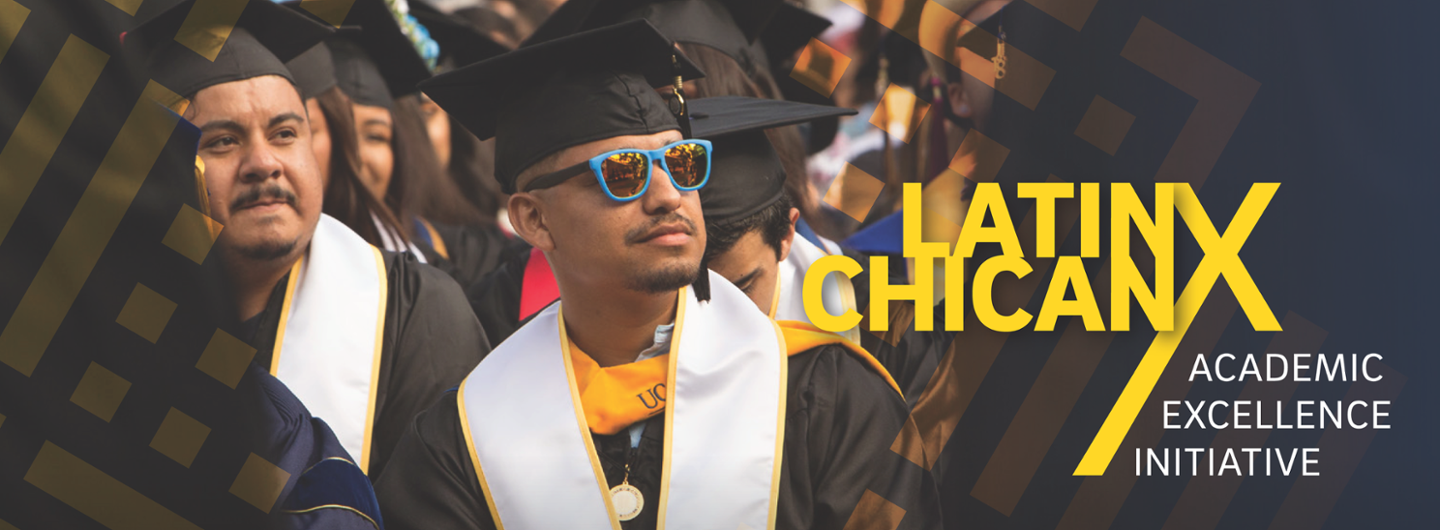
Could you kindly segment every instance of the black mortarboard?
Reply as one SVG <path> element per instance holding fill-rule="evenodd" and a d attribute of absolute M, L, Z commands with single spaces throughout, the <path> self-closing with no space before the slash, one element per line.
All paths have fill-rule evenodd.
<path fill-rule="evenodd" d="M 284 64 L 293 76 L 293 80 L 300 91 L 302 99 L 311 99 L 337 85 L 337 81 L 331 54 L 327 45 L 320 43 Z"/>
<path fill-rule="evenodd" d="M 794 66 L 793 59 L 797 52 L 806 47 L 813 38 L 817 38 L 833 24 L 826 18 L 787 3 L 782 5 L 776 12 L 770 24 L 761 35 L 758 44 L 763 47 L 767 65 L 783 97 L 788 100 L 819 105 L 834 104 L 829 96 L 820 93 L 790 76 Z M 838 131 L 838 118 L 833 117 L 814 121 L 808 129 L 807 154 L 814 154 L 823 150 L 831 144 Z"/>
<path fill-rule="evenodd" d="M 627 20 L 646 19 L 673 41 L 705 45 L 719 50 L 747 67 L 764 59 L 753 57 L 750 45 L 765 29 L 782 0 L 569 0 L 563 4 L 527 39 L 526 44 L 541 42 L 580 31 Z"/>
<path fill-rule="evenodd" d="M 799 51 L 807 46 L 812 38 L 816 38 L 832 25 L 831 21 L 804 8 L 786 3 L 782 3 L 758 39 L 765 50 L 767 61 L 773 67 L 784 71 L 773 72 L 777 78 L 782 76 L 788 77 L 791 67 L 791 59 Z"/>
<path fill-rule="evenodd" d="M 393 109 L 394 97 L 382 73 L 377 65 L 355 40 L 344 38 L 334 38 L 327 43 L 332 57 L 333 70 L 338 85 L 343 93 L 356 103 Z"/>
<path fill-rule="evenodd" d="M 294 78 L 284 64 L 322 41 L 332 30 L 268 1 L 248 3 L 233 25 L 204 16 L 190 17 L 197 0 L 186 0 L 124 34 L 124 48 L 132 63 L 142 69 L 144 78 L 150 78 L 181 96 L 190 97 L 205 87 L 267 75 L 278 75 L 294 82 Z M 229 31 L 218 50 L 199 43 L 215 42 L 219 34 Z M 215 54 L 211 57 L 201 56 L 202 52 Z"/>
<path fill-rule="evenodd" d="M 452 68 L 462 67 L 507 52 L 508 48 L 496 42 L 472 25 L 448 16 L 426 3 L 412 0 L 409 4 L 411 9 L 410 13 L 427 29 L 431 37 L 440 45 L 440 61 L 449 63 Z"/>
<path fill-rule="evenodd" d="M 363 52 L 363 57 L 374 63 L 374 71 L 379 73 L 388 94 L 395 97 L 411 94 L 416 91 L 417 84 L 431 76 L 430 68 L 387 5 L 385 0 L 354 0 L 343 22 L 342 26 L 359 26 L 360 32 L 342 32 L 329 42 L 335 61 L 336 72 L 342 91 L 354 99 L 360 92 L 371 98 L 381 93 L 374 85 L 377 81 L 371 74 L 347 79 L 341 70 L 348 68 L 353 74 L 357 69 L 370 70 L 347 63 L 358 60 L 355 51 Z M 300 2 L 290 1 L 287 5 L 311 15 Z M 336 46 L 343 41 L 348 41 L 359 46 Z M 347 81 L 366 83 L 363 85 L 347 85 Z"/>
<path fill-rule="evenodd" d="M 420 85 L 426 94 L 479 139 L 496 138 L 495 175 L 505 193 L 514 193 L 516 180 L 521 171 L 553 153 L 583 143 L 623 135 L 646 135 L 681 128 L 663 97 L 652 88 L 671 84 L 676 75 L 689 80 L 703 75 L 692 63 L 675 53 L 670 42 L 646 21 L 636 20 L 528 46 L 433 78 Z"/>
<path fill-rule="evenodd" d="M 721 224 L 746 218 L 779 200 L 784 193 L 785 172 L 784 166 L 765 133 L 765 129 L 802 123 L 817 119 L 856 114 L 854 109 L 823 105 L 815 105 L 779 100 L 727 96 L 691 100 L 689 104 L 693 137 L 708 139 L 713 145 L 711 176 L 706 186 L 699 191 L 706 222 Z"/>

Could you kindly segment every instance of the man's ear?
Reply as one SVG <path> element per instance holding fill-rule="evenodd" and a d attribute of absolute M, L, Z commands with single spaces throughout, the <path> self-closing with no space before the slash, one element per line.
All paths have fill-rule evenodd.
<path fill-rule="evenodd" d="M 789 228 L 786 235 L 779 244 L 781 244 L 779 261 L 787 260 L 793 243 L 796 231 L 795 227 L 799 217 L 799 210 L 796 208 L 791 208 L 789 214 Z"/>
<path fill-rule="evenodd" d="M 544 252 L 549 252 L 555 249 L 555 244 L 544 218 L 543 203 L 532 192 L 517 192 L 509 197 L 507 205 L 508 216 L 511 224 L 516 234 L 528 243 Z"/>
<path fill-rule="evenodd" d="M 964 90 L 963 81 L 952 82 L 946 83 L 945 88 L 946 95 L 952 113 L 956 116 L 962 118 L 972 118 L 974 113 L 973 107 L 967 92 Z"/>

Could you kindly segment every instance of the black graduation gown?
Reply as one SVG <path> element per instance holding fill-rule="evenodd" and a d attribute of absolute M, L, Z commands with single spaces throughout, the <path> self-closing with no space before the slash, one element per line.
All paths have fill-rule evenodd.
<path fill-rule="evenodd" d="M 917 331 L 913 321 L 906 330 L 900 330 L 894 345 L 869 329 L 868 322 L 861 322 L 860 345 L 881 363 L 900 387 L 909 406 L 913 407 L 938 368 L 938 364 L 948 349 L 955 336 L 954 332 L 944 330 L 944 301 L 935 307 L 933 331 Z M 863 313 L 869 306 L 869 257 L 846 248 L 845 255 L 854 259 L 863 266 L 863 271 L 852 278 L 858 310 Z M 891 271 L 898 271 L 899 277 L 891 277 L 890 284 L 906 283 L 906 268 L 892 262 Z"/>
<path fill-rule="evenodd" d="M 433 243 L 427 242 L 428 234 L 424 234 L 415 244 L 432 265 L 447 273 L 459 283 L 463 289 L 467 289 L 501 264 L 502 257 L 511 239 L 497 225 L 452 225 L 431 222 L 432 226 L 446 249 L 446 256 L 441 256 L 435 249 Z"/>
<path fill-rule="evenodd" d="M 524 275 L 533 248 L 517 237 L 503 252 L 498 265 L 475 283 L 467 287 L 466 294 L 472 309 L 493 344 L 500 344 L 520 327 L 519 309 L 523 286 Z"/>
<path fill-rule="evenodd" d="M 888 450 L 908 415 L 904 404 L 877 374 L 841 347 L 827 344 L 789 357 L 787 404 L 777 529 L 842 528 L 868 488 L 906 511 L 900 529 L 938 528 L 941 524 L 935 485 L 927 472 Z M 469 456 L 460 425 L 455 392 L 449 392 L 433 407 L 420 415 L 397 447 L 388 469 L 376 483 L 377 495 L 389 529 L 496 529 Z M 629 483 L 639 489 L 648 503 L 636 518 L 621 525 L 627 530 L 655 528 L 663 452 L 664 414 L 648 419 L 642 438 L 632 457 Z M 607 482 L 613 487 L 624 480 L 626 455 L 631 450 L 628 430 L 614 435 L 592 435 Z M 496 406 L 521 406 L 518 402 Z"/>
<path fill-rule="evenodd" d="M 410 254 L 382 251 L 387 274 L 387 301 L 369 469 L 371 480 L 379 476 L 401 436 L 417 414 L 433 404 L 448 389 L 455 388 L 491 348 L 483 330 L 469 309 L 462 292 L 455 281 L 437 269 L 420 263 Z M 257 349 L 256 363 L 269 368 L 287 283 L 283 278 L 272 293 L 265 310 L 242 326 L 253 332 L 249 343 Z"/>

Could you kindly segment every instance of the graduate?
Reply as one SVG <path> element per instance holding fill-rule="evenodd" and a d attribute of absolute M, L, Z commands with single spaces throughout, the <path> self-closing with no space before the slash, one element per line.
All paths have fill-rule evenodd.
<path fill-rule="evenodd" d="M 125 49 L 144 74 L 179 97 L 160 103 L 183 110 L 182 117 L 200 128 L 199 153 L 210 216 L 222 227 L 215 248 L 224 260 L 240 326 L 238 337 L 257 349 L 255 361 L 288 386 L 313 415 L 324 420 L 362 470 L 377 476 L 401 432 L 417 413 L 454 385 L 490 348 L 454 280 L 410 256 L 378 250 L 337 220 L 321 213 L 322 178 L 315 164 L 306 107 L 284 62 L 322 40 L 331 30 L 270 2 L 250 2 L 212 62 L 176 39 L 194 0 L 174 7 L 127 34 Z M 194 24 L 185 27 L 206 35 L 220 28 Z M 297 43 L 283 48 L 261 42 Z"/>
<path fill-rule="evenodd" d="M 797 323 L 796 329 L 816 329 L 805 309 L 802 294 L 806 273 L 815 261 L 829 254 L 826 249 L 803 237 L 796 237 L 798 216 L 783 190 L 783 165 L 762 131 L 766 128 L 855 114 L 855 110 L 785 101 L 726 97 L 696 99 L 691 102 L 693 135 L 711 140 L 717 150 L 713 158 L 712 183 L 699 192 L 706 221 L 707 243 L 705 258 L 708 267 L 740 287 L 764 311 L 780 323 Z M 941 331 L 894 330 L 900 339 L 893 343 L 863 329 L 864 323 L 838 334 L 864 351 L 866 356 L 878 360 L 912 404 L 926 386 L 953 333 Z M 836 316 L 850 309 L 863 314 L 868 308 L 868 271 L 851 278 L 832 273 L 825 278 L 820 293 L 827 312 Z M 860 263 L 869 264 L 863 255 L 846 253 Z"/>
<path fill-rule="evenodd" d="M 372 245 L 384 247 L 387 241 L 403 241 L 403 227 L 390 209 L 370 192 L 361 176 L 358 141 L 351 101 L 340 88 L 335 72 L 333 57 L 327 44 L 321 43 L 285 63 L 305 101 L 312 134 L 311 144 L 322 179 L 324 191 L 323 212 L 340 221 Z M 352 27 L 341 31 L 359 31 Z"/>
<path fill-rule="evenodd" d="M 561 301 L 540 311 L 467 376 L 465 382 L 416 419 L 376 487 L 390 528 L 488 529 L 493 528 L 840 528 L 853 519 L 884 516 L 855 510 L 867 489 L 906 511 L 890 528 L 935 528 L 940 524 L 929 474 L 888 450 L 908 418 L 903 400 L 878 369 L 839 344 L 794 345 L 750 299 L 721 276 L 703 270 L 704 226 L 698 193 L 711 177 L 711 143 L 683 137 L 686 109 L 679 98 L 668 101 L 651 88 L 699 74 L 648 21 L 638 20 L 537 44 L 431 79 L 422 89 L 480 138 L 497 138 L 496 178 L 510 195 L 508 212 L 516 232 L 545 254 L 560 288 Z"/>
<path fill-rule="evenodd" d="M 475 216 L 462 224 L 452 224 L 433 219 L 417 218 L 416 237 L 448 266 L 442 267 L 464 287 L 469 287 L 498 266 L 505 249 L 513 241 L 498 222 L 497 216 L 503 215 L 504 198 L 493 178 L 494 142 L 481 142 L 426 96 L 419 94 L 421 110 L 431 142 L 441 167 Z M 449 71 L 510 51 L 470 24 L 444 14 L 424 2 L 410 1 L 410 12 L 426 29 L 439 48 L 436 72 Z"/>
<path fill-rule="evenodd" d="M 824 249 L 803 238 L 795 238 L 795 224 L 800 216 L 784 191 L 784 166 L 765 133 L 767 129 L 836 116 L 857 114 L 851 109 L 783 101 L 735 97 L 693 99 L 690 105 L 692 134 L 715 144 L 712 169 L 713 183 L 700 191 L 707 232 L 706 262 L 710 269 L 724 276 L 752 298 L 758 307 L 773 319 L 810 323 L 801 295 L 806 272 L 814 261 L 829 254 Z M 826 310 L 838 315 L 848 310 L 861 311 L 851 279 L 836 273 L 826 277 L 821 291 Z M 839 334 L 856 345 L 861 342 L 859 326 Z"/>
<path fill-rule="evenodd" d="M 703 78 L 685 81 L 684 89 L 691 98 L 734 96 L 779 99 L 783 95 L 772 73 L 771 55 L 786 61 L 830 23 L 822 18 L 776 0 L 572 0 L 565 3 L 526 41 L 528 45 L 626 20 L 645 19 L 676 43 L 683 54 L 708 74 Z M 520 324 L 559 296 L 543 254 L 528 247 L 512 248 L 492 273 L 467 289 L 467 297 L 490 337 L 497 342 L 509 336 Z M 786 191 L 802 218 L 797 225 L 800 234 L 832 255 L 842 252 L 839 246 L 816 235 L 805 220 L 819 215 L 818 198 L 808 180 L 805 164 L 805 142 L 795 126 L 768 128 L 767 132 L 786 168 Z M 775 20 L 791 27 L 774 28 Z M 801 86 L 804 91 L 813 94 L 814 90 Z"/>
<path fill-rule="evenodd" d="M 445 172 L 427 131 L 416 84 L 430 76 L 438 58 L 438 48 L 426 30 L 403 10 L 393 10 L 385 0 L 356 0 L 347 12 L 343 25 L 359 27 L 359 31 L 341 31 L 329 43 L 340 88 L 352 101 L 352 110 L 357 130 L 362 179 L 373 196 L 385 204 L 401 222 L 401 235 L 384 233 L 383 249 L 414 252 L 420 260 L 449 272 L 452 266 L 436 248 L 447 248 L 437 239 L 432 221 L 456 225 L 478 222 L 482 217 L 465 199 Z M 312 16 L 300 3 L 289 5 Z"/>

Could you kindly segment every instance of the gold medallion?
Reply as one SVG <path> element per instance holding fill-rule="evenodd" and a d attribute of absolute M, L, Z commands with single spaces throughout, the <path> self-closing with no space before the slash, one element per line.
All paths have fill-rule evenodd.
<path fill-rule="evenodd" d="M 644 506 L 644 500 L 640 491 L 626 482 L 611 488 L 612 503 L 619 521 L 629 521 L 635 518 L 642 510 Z"/>

